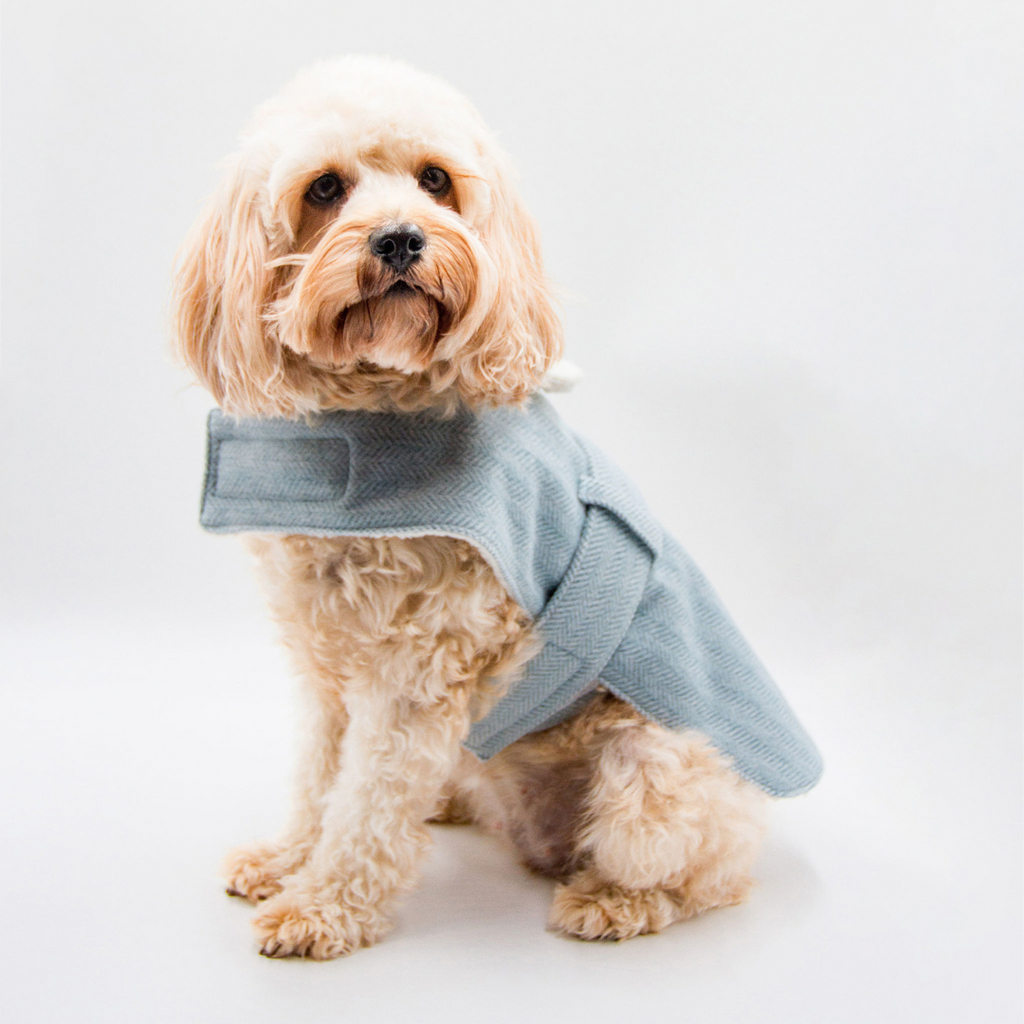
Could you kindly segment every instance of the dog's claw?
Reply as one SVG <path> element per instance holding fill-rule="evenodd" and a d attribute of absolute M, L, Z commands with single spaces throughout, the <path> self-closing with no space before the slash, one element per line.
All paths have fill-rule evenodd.
<path fill-rule="evenodd" d="M 231 887 L 227 887 L 225 891 L 227 895 L 235 897 L 240 897 L 244 895 L 244 894 L 237 890 Z"/>

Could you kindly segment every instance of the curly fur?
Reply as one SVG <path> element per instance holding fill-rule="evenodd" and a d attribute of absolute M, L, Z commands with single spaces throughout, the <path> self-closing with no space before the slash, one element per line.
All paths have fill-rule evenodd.
<path fill-rule="evenodd" d="M 258 110 L 238 154 L 228 160 L 224 180 L 180 252 L 175 278 L 176 337 L 181 355 L 225 411 L 239 414 L 296 416 L 333 408 L 416 408 L 522 401 L 561 353 L 561 332 L 542 267 L 536 230 L 515 190 L 508 162 L 469 103 L 443 83 L 397 63 L 367 58 L 349 58 L 316 66 L 298 77 L 280 97 Z M 370 254 L 365 241 L 373 227 L 409 221 L 419 223 L 432 241 L 409 278 L 423 317 L 425 299 L 436 329 L 405 353 L 385 336 L 383 359 L 378 344 L 358 345 L 338 327 L 339 315 L 383 294 L 393 282 Z M 330 170 L 354 186 L 337 216 L 328 218 L 302 201 L 310 180 Z M 431 165 L 442 164 L 454 182 L 448 205 L 439 204 L 416 187 L 416 173 Z"/>
<path fill-rule="evenodd" d="M 529 616 L 510 598 L 481 554 L 464 541 L 444 537 L 374 538 L 250 537 L 270 605 L 303 683 L 306 710 L 291 818 L 280 839 L 235 850 L 224 864 L 229 892 L 262 903 L 254 925 L 264 955 L 332 958 L 372 943 L 387 932 L 397 899 L 414 884 L 433 820 L 474 821 L 508 838 L 531 868 L 559 879 L 551 914 L 552 927 L 580 938 L 627 938 L 744 897 L 763 826 L 764 800 L 699 733 L 671 733 L 602 690 L 574 719 L 516 742 L 484 765 L 460 746 L 473 720 L 481 716 L 539 648 Z M 374 58 L 344 58 L 309 69 L 257 113 L 218 190 L 183 246 L 175 271 L 174 328 L 177 352 L 225 410 L 238 415 L 300 417 L 331 409 L 440 410 L 518 403 L 535 390 L 562 350 L 534 227 L 515 190 L 509 163 L 473 108 L 447 85 L 403 65 Z M 428 239 L 420 260 L 396 273 L 373 255 L 367 240 L 378 227 L 415 223 Z M 310 201 L 307 187 L 327 171 L 345 182 L 344 200 L 325 208 Z M 419 186 L 426 167 L 443 167 L 453 183 L 445 196 L 432 196 Z"/>

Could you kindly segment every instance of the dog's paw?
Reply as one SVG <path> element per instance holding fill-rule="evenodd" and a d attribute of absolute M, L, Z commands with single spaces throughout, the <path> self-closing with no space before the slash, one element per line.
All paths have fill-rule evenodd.
<path fill-rule="evenodd" d="M 229 853 L 222 864 L 221 873 L 227 884 L 227 892 L 231 895 L 243 897 L 254 903 L 267 899 L 281 891 L 284 878 L 297 870 L 305 860 L 305 851 L 298 847 L 287 847 L 274 843 L 258 843 L 236 848 Z"/>
<path fill-rule="evenodd" d="M 302 956 L 317 960 L 327 960 L 347 955 L 364 946 L 372 945 L 386 930 L 386 922 L 372 913 L 364 912 L 358 915 L 346 905 L 342 895 L 335 891 L 312 892 L 287 889 L 267 901 L 252 923 L 260 946 L 261 955 L 277 958 L 292 956 Z"/>
<path fill-rule="evenodd" d="M 565 934 L 587 940 L 619 940 L 659 931 L 680 917 L 677 904 L 661 889 L 628 890 L 612 884 L 597 886 L 590 884 L 575 884 L 571 881 L 556 888 L 549 919 L 549 927 Z"/>

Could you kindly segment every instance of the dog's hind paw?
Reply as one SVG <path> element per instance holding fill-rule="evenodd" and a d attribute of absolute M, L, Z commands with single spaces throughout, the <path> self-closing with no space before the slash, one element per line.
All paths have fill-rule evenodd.
<path fill-rule="evenodd" d="M 591 879 L 578 878 L 557 887 L 549 916 L 549 928 L 585 940 L 620 940 L 659 931 L 680 917 L 679 908 L 667 893 L 660 889 L 630 890 L 611 884 L 595 885 Z"/>

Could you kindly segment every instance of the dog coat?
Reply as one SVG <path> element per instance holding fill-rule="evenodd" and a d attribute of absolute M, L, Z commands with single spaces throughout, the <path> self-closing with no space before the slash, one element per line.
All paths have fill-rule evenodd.
<path fill-rule="evenodd" d="M 706 734 L 742 775 L 775 796 L 795 795 L 813 787 L 821 773 L 820 755 L 695 564 L 659 524 L 627 477 L 597 448 L 568 429 L 546 398 L 537 394 L 525 407 L 461 413 L 449 420 L 427 413 L 334 412 L 309 423 L 279 419 L 232 419 L 215 410 L 210 413 L 201 523 L 207 530 L 333 536 L 448 536 L 467 540 L 486 558 L 512 597 L 532 616 L 544 645 L 506 695 L 471 730 L 465 745 L 484 760 L 527 733 L 554 725 L 582 706 L 598 683 L 670 729 L 694 728 Z"/>

